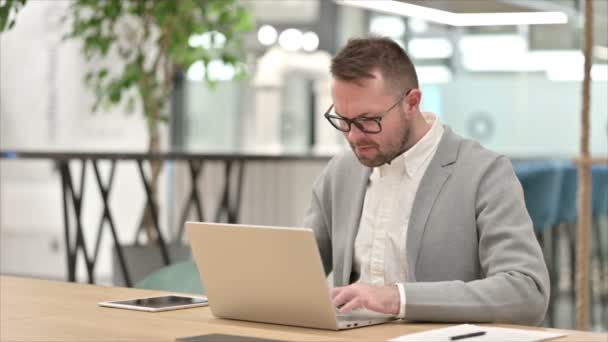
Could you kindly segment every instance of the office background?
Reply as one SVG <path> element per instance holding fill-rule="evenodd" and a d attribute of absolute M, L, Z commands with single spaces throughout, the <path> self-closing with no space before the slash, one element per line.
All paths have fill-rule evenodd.
<path fill-rule="evenodd" d="M 422 109 L 434 112 L 457 133 L 480 141 L 483 145 L 518 160 L 575 159 L 579 150 L 583 36 L 582 1 L 510 0 L 466 1 L 400 1 L 455 12 L 528 12 L 551 11 L 566 13 L 568 23 L 543 25 L 515 25 L 459 27 L 323 0 L 244 0 L 255 19 L 255 28 L 244 36 L 248 79 L 231 82 L 232 69 L 217 63 L 206 68 L 196 63 L 177 78 L 170 123 L 162 127 L 163 149 L 197 152 L 303 154 L 311 151 L 326 156 L 348 147 L 320 116 L 330 103 L 327 66 L 330 57 L 351 37 L 375 33 L 391 37 L 406 48 L 418 70 L 423 92 Z M 146 151 L 148 133 L 140 108 L 128 116 L 120 106 L 96 113 L 90 111 L 94 96 L 81 80 L 91 64 L 82 57 L 79 41 L 62 41 L 66 25 L 60 21 L 70 1 L 31 1 L 20 11 L 16 27 L 0 36 L 0 148 L 4 150 L 81 151 Z M 61 191 L 57 167 L 51 160 L 1 160 L 0 165 L 0 273 L 66 280 Z M 239 223 L 298 226 L 309 201 L 310 185 L 327 160 L 321 158 L 296 161 L 248 161 L 244 176 Z M 595 1 L 594 29 L 595 39 L 592 73 L 590 152 L 596 158 L 608 156 L 608 1 Z M 145 200 L 135 164 L 119 163 L 110 202 L 121 242 L 132 245 Z M 161 226 L 167 237 L 176 236 L 180 228 L 181 204 L 188 195 L 189 176 L 186 164 L 168 161 L 160 178 L 158 198 Z M 199 188 L 203 196 L 203 213 L 210 218 L 219 205 L 222 186 L 223 164 L 209 161 L 205 167 Z M 84 238 L 93 245 L 102 205 L 89 167 L 83 209 Z M 119 283 L 109 232 L 101 241 L 99 260 L 95 270 L 97 284 Z M 219 83 L 211 90 L 203 78 L 207 72 Z M 192 44 L 209 44 L 208 34 L 192 38 Z M 83 264 L 77 271 L 79 281 L 86 281 Z M 108 174 L 108 164 L 102 164 L 103 173 Z"/>

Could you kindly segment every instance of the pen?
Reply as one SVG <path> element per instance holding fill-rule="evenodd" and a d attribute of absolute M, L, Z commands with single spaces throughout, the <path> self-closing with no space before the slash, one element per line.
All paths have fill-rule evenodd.
<path fill-rule="evenodd" d="M 484 331 L 478 331 L 480 332 L 475 332 L 466 334 L 458 335 L 450 337 L 451 342 L 452 341 L 457 340 L 474 337 L 486 335 Z"/>

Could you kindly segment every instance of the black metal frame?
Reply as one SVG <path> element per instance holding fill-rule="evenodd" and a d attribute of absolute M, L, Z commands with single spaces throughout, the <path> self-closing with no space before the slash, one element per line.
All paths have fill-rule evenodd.
<path fill-rule="evenodd" d="M 182 223 L 186 221 L 190 210 L 194 207 L 199 221 L 204 221 L 204 215 L 202 209 L 203 207 L 201 197 L 198 191 L 199 186 L 198 183 L 198 179 L 202 171 L 203 167 L 203 162 L 201 161 L 189 160 L 188 162 L 190 174 L 191 183 L 191 189 L 190 194 L 183 209 L 180 222 Z M 176 240 L 181 241 L 183 237 L 184 226 L 180 224 L 180 226 Z"/>
<path fill-rule="evenodd" d="M 147 198 L 147 206 L 151 212 L 153 223 L 153 227 L 157 234 L 157 240 L 161 253 L 162 258 L 165 265 L 170 265 L 170 259 L 167 246 L 162 235 L 160 227 L 157 207 L 153 197 L 151 187 L 148 179 L 145 174 L 143 163 L 143 160 L 137 159 L 137 164 L 142 183 L 144 187 Z"/>
<path fill-rule="evenodd" d="M 99 170 L 98 160 L 92 160 L 93 168 L 103 204 L 103 213 L 98 228 L 94 254 L 94 260 L 96 260 L 98 256 L 100 244 L 102 236 L 104 223 L 108 222 L 112 236 L 125 283 L 130 288 L 133 284 L 127 266 L 123 251 L 117 233 L 108 201 L 115 174 L 116 164 L 116 160 L 111 160 L 110 173 L 107 184 L 103 184 Z"/>
<path fill-rule="evenodd" d="M 157 241 L 164 263 L 168 265 L 171 261 L 166 242 L 162 235 L 159 221 L 157 205 L 151 195 L 150 183 L 145 171 L 144 162 L 155 160 L 166 161 L 171 160 L 188 162 L 191 179 L 190 193 L 184 205 L 177 239 L 181 240 L 183 232 L 183 223 L 194 205 L 198 221 L 205 221 L 202 208 L 203 199 L 199 191 L 199 178 L 203 171 L 204 161 L 219 161 L 224 163 L 224 175 L 225 179 L 218 209 L 213 217 L 219 222 L 223 216 L 228 223 L 238 223 L 239 217 L 245 162 L 251 160 L 260 161 L 269 160 L 282 161 L 305 160 L 329 160 L 330 156 L 311 154 L 295 154 L 273 155 L 205 153 L 201 154 L 183 152 L 156 153 L 56 152 L 18 151 L 0 151 L 0 159 L 48 159 L 56 162 L 60 174 L 62 194 L 64 229 L 68 281 L 76 282 L 77 265 L 81 257 L 85 262 L 88 283 L 95 283 L 94 271 L 105 226 L 109 227 L 125 284 L 130 287 L 133 285 L 122 246 L 119 240 L 117 228 L 109 204 L 118 161 L 136 161 L 140 177 L 146 193 L 146 204 L 151 210 L 154 228 L 158 236 Z M 91 255 L 85 240 L 82 220 L 83 196 L 85 187 L 87 164 L 90 160 L 92 165 L 96 181 L 103 204 L 102 213 L 98 226 L 94 249 Z M 80 162 L 81 167 L 78 188 L 71 170 L 71 163 Z M 109 175 L 104 183 L 100 170 L 101 160 L 110 162 Z"/>
<path fill-rule="evenodd" d="M 226 161 L 224 168 L 224 178 L 225 180 L 223 193 L 220 207 L 219 207 L 214 220 L 218 223 L 221 219 L 222 213 L 226 213 L 226 219 L 228 223 L 238 223 L 238 216 L 240 208 L 240 201 L 242 189 L 242 183 L 244 168 L 244 163 L 235 160 L 233 161 Z M 237 173 L 236 193 L 234 197 L 231 196 L 230 180 L 232 174 L 233 164 L 239 163 Z"/>
<path fill-rule="evenodd" d="M 78 259 L 79 251 L 82 253 L 87 270 L 88 282 L 94 284 L 94 267 L 95 261 L 90 259 L 88 254 L 83 231 L 81 219 L 82 197 L 85 187 L 86 163 L 86 159 L 80 159 L 82 165 L 80 177 L 80 190 L 76 190 L 72 177 L 69 161 L 59 161 L 59 167 L 62 184 L 64 224 L 64 231 L 65 245 L 67 257 L 68 277 L 69 281 L 76 281 L 76 270 Z M 70 203 L 74 214 L 73 218 L 75 223 L 76 234 L 74 243 L 71 242 L 71 234 L 69 213 Z M 67 201 L 69 197 L 72 201 Z"/>
<path fill-rule="evenodd" d="M 133 283 L 119 238 L 109 203 L 111 190 L 114 183 L 117 159 L 109 159 L 110 165 L 108 180 L 104 182 L 101 175 L 99 163 L 102 159 L 90 159 L 93 169 L 103 205 L 102 214 L 97 231 L 94 252 L 90 255 L 84 239 L 84 231 L 81 218 L 85 180 L 88 159 L 77 159 L 82 165 L 80 172 L 80 188 L 76 189 L 70 166 L 71 160 L 65 159 L 58 162 L 62 184 L 64 224 L 64 236 L 66 247 L 66 256 L 68 268 L 68 281 L 76 282 L 76 269 L 80 254 L 84 259 L 89 283 L 94 283 L 94 272 L 105 224 L 109 227 L 124 281 L 127 287 L 132 287 Z M 214 218 L 218 223 L 224 214 L 227 222 L 232 223 L 238 222 L 241 201 L 244 161 L 238 160 L 224 160 L 224 171 L 225 180 L 219 207 Z M 185 221 L 190 210 L 194 207 L 197 220 L 204 221 L 202 198 L 199 192 L 199 178 L 203 170 L 203 160 L 187 160 L 191 177 L 190 192 L 183 208 L 177 240 L 182 240 L 184 228 L 181 223 Z M 169 265 L 171 261 L 166 241 L 162 234 L 159 219 L 157 205 L 152 195 L 150 181 L 146 173 L 143 159 L 135 159 L 146 197 L 146 205 L 151 211 L 153 227 L 157 235 L 157 242 L 164 264 Z M 71 221 L 75 221 L 75 232 L 72 232 Z M 75 233 L 75 241 L 72 240 Z"/>

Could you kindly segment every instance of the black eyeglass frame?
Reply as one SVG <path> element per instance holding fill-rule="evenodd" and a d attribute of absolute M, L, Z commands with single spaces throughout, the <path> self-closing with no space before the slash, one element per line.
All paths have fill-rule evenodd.
<path fill-rule="evenodd" d="M 331 125 L 338 130 L 342 132 L 350 132 L 353 123 L 361 132 L 369 134 L 379 134 L 382 130 L 381 120 L 393 109 L 405 99 L 414 88 L 411 88 L 403 93 L 397 101 L 393 104 L 386 110 L 372 117 L 368 116 L 362 116 L 351 119 L 345 118 L 339 115 L 333 115 L 329 114 L 329 113 L 335 105 L 333 104 L 328 108 L 324 114 L 324 116 Z M 371 130 L 364 128 L 362 122 L 368 122 L 373 121 L 377 123 L 378 129 L 376 130 Z M 340 120 L 348 124 L 346 129 L 340 127 L 331 120 Z"/>

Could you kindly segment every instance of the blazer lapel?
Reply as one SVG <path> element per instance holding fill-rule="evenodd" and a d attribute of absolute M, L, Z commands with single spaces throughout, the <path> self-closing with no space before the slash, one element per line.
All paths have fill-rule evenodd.
<path fill-rule="evenodd" d="M 366 167 L 361 166 L 353 169 L 351 176 L 355 191 L 352 195 L 353 196 L 352 207 L 348 206 L 351 214 L 344 216 L 350 218 L 345 222 L 347 225 L 346 245 L 344 251 L 343 270 L 341 275 L 342 277 L 342 284 L 345 285 L 349 284 L 352 270 L 352 265 L 355 241 L 358 230 L 364 202 L 365 195 L 369 179 L 371 173 L 371 169 Z"/>
<path fill-rule="evenodd" d="M 436 152 L 427 169 L 422 179 L 416 194 L 411 212 L 407 235 L 406 247 L 408 270 L 408 282 L 415 282 L 415 268 L 420 250 L 420 246 L 428 218 L 432 208 L 446 181 L 452 172 L 452 166 L 456 160 L 460 141 L 454 133 L 446 126 L 444 126 L 444 132 Z"/>

